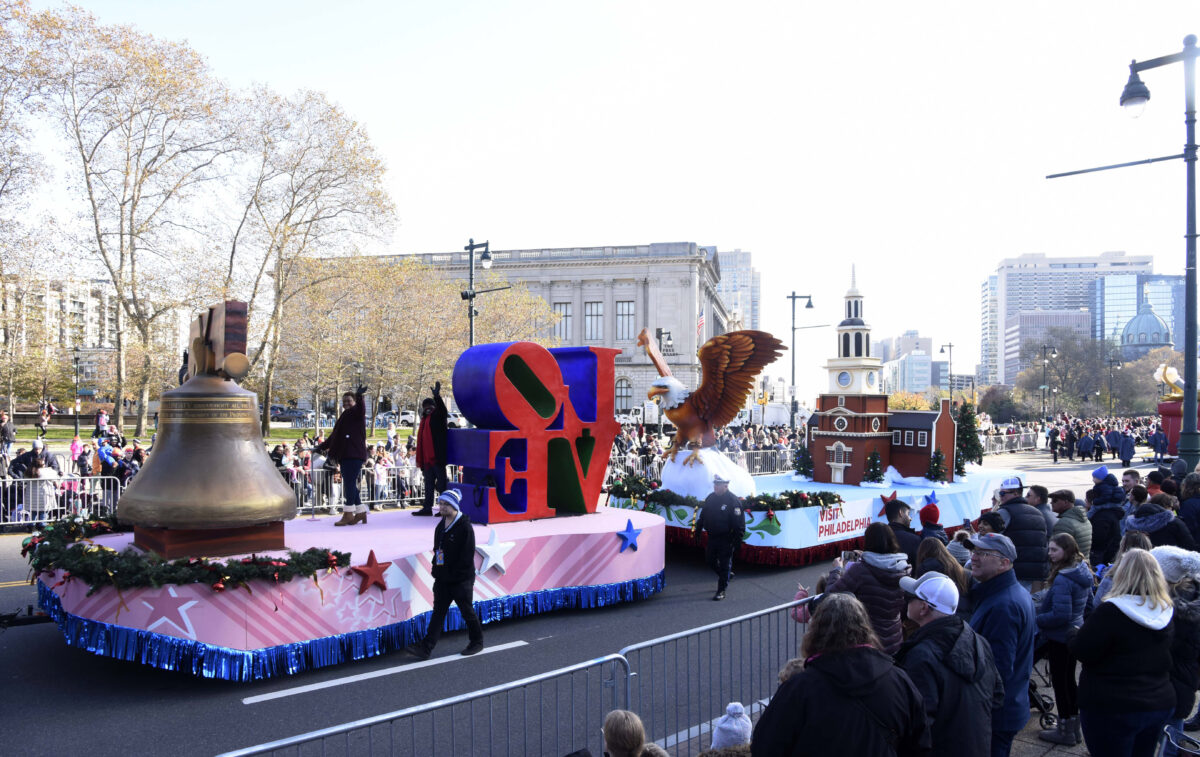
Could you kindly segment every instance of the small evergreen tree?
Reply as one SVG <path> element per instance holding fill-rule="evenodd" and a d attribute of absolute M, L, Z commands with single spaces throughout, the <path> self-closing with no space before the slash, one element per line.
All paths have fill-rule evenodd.
<path fill-rule="evenodd" d="M 945 463 L 945 456 L 941 450 L 937 449 L 932 455 L 926 477 L 929 481 L 946 481 L 947 473 Z"/>
<path fill-rule="evenodd" d="M 955 474 L 960 476 L 965 474 L 965 466 L 966 462 L 982 463 L 983 448 L 979 440 L 977 420 L 974 405 L 968 402 L 963 402 L 958 411 L 955 419 L 957 424 L 956 439 Z"/>
<path fill-rule="evenodd" d="M 813 476 L 813 460 L 810 452 L 807 446 L 802 445 L 794 452 L 793 463 L 793 467 L 796 474 L 810 478 Z"/>
<path fill-rule="evenodd" d="M 878 483 L 884 481 L 884 473 L 882 469 L 882 463 L 880 454 L 876 451 L 872 451 L 868 456 L 866 462 L 866 468 L 863 479 L 866 482 Z"/>

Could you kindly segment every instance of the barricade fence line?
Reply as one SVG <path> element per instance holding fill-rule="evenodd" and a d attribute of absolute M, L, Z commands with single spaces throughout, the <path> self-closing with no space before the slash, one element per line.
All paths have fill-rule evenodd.
<path fill-rule="evenodd" d="M 0 478 L 0 527 L 14 525 L 27 526 L 68 516 L 97 517 L 114 517 L 124 485 L 115 476 L 82 476 L 71 474 L 53 478 Z"/>
<path fill-rule="evenodd" d="M 978 436 L 984 455 L 1033 450 L 1039 448 L 1039 432 L 1028 431 L 1015 434 L 992 435 L 981 433 Z"/>
<path fill-rule="evenodd" d="M 584 748 L 598 755 L 604 750 L 600 730 L 606 713 L 617 708 L 636 711 L 646 727 L 647 738 L 678 755 L 695 755 L 711 745 L 711 723 L 724 714 L 728 702 L 741 701 L 752 715 L 766 706 L 777 687 L 779 671 L 797 655 L 806 624 L 793 618 L 794 609 L 819 598 L 809 597 L 720 622 L 631 645 L 616 653 L 504 684 L 219 755 L 223 757 L 335 755 L 478 754 L 564 754 Z"/>

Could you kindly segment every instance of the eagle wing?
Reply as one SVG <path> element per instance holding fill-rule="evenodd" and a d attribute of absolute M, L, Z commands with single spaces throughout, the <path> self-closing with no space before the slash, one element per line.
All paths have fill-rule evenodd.
<path fill-rule="evenodd" d="M 734 419 L 753 390 L 755 379 L 764 367 L 775 361 L 786 349 L 781 341 L 764 331 L 743 330 L 716 336 L 704 344 L 698 353 L 703 373 L 702 385 L 685 400 L 698 415 L 713 427 L 724 426 Z"/>

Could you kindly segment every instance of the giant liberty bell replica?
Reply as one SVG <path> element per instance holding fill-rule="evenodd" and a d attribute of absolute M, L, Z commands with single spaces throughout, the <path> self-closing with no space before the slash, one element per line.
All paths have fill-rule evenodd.
<path fill-rule="evenodd" d="M 246 354 L 247 307 L 245 302 L 229 301 L 210 308 L 191 325 L 186 384 L 162 394 L 157 438 L 146 465 L 132 481 L 119 502 L 118 519 L 135 525 L 134 544 L 168 559 L 189 556 L 215 556 L 285 548 L 283 521 L 296 517 L 295 498 L 266 453 L 259 426 L 256 395 L 236 384 L 250 369 Z"/>

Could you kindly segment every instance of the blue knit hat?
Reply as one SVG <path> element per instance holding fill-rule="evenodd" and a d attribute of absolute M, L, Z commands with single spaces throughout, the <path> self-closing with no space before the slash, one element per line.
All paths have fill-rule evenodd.
<path fill-rule="evenodd" d="M 446 504 L 452 506 L 457 510 L 461 511 L 461 492 L 456 489 L 447 489 L 438 496 L 438 504 Z"/>
<path fill-rule="evenodd" d="M 1108 476 L 1109 472 L 1106 466 L 1102 465 L 1096 469 L 1092 473 L 1093 478 L 1101 481 Z"/>

